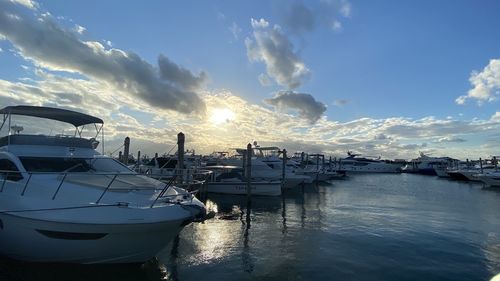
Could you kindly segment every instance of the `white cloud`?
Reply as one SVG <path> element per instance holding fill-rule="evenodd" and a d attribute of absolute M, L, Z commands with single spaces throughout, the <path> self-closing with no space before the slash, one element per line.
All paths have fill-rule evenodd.
<path fill-rule="evenodd" d="M 467 99 L 475 99 L 479 105 L 485 102 L 491 102 L 497 100 L 500 95 L 500 59 L 492 59 L 486 67 L 480 72 L 474 71 L 471 75 L 469 79 L 470 83 L 472 84 L 473 88 L 469 90 L 467 95 L 461 96 L 455 100 L 457 104 L 464 104 Z"/>
<path fill-rule="evenodd" d="M 76 24 L 74 28 L 75 32 L 77 32 L 79 34 L 83 34 L 86 30 L 86 28 L 77 24 Z"/>
<path fill-rule="evenodd" d="M 49 18 L 35 19 L 29 11 L 17 16 L 22 16 L 22 20 L 15 20 L 8 16 L 13 7 L 8 3 L 0 3 L 0 22 L 0 31 L 18 50 L 23 57 L 30 60 L 38 66 L 51 70 L 74 72 L 84 75 L 92 79 L 101 81 L 113 86 L 119 93 L 143 100 L 152 106 L 162 109 L 173 110 L 185 113 L 198 112 L 203 113 L 205 109 L 203 101 L 197 94 L 206 76 L 203 72 L 196 75 L 178 65 L 167 60 L 165 56 L 159 56 L 158 67 L 153 66 L 134 53 L 115 49 L 107 49 L 98 42 L 85 42 L 78 39 L 75 33 L 61 27 Z M 189 80 L 194 84 L 186 84 Z M 179 77 L 183 81 L 178 81 Z"/>
<path fill-rule="evenodd" d="M 436 142 L 441 143 L 458 143 L 465 142 L 466 140 L 462 138 L 458 137 L 452 137 L 446 136 L 448 137 L 443 137 L 438 139 Z"/>
<path fill-rule="evenodd" d="M 240 35 L 242 31 L 241 27 L 239 27 L 234 21 L 231 26 L 230 25 L 229 30 L 233 36 L 235 40 L 238 40 Z"/>
<path fill-rule="evenodd" d="M 345 17 L 349 18 L 351 16 L 351 12 L 352 8 L 350 2 L 346 0 L 342 0 L 341 3 L 340 13 Z"/>
<path fill-rule="evenodd" d="M 10 0 L 10 2 L 22 5 L 30 9 L 34 10 L 38 9 L 38 3 L 34 2 L 36 1 L 28 0 Z"/>
<path fill-rule="evenodd" d="M 265 63 L 268 76 L 272 77 L 279 84 L 292 89 L 299 87 L 310 75 L 310 71 L 306 66 L 302 60 L 294 50 L 293 45 L 284 34 L 279 26 L 270 27 L 269 23 L 263 19 L 257 20 L 252 19 L 251 23 L 254 30 L 253 35 L 253 40 L 247 37 L 245 41 L 247 49 L 247 55 L 251 61 L 261 61 Z"/>
<path fill-rule="evenodd" d="M 491 155 L 498 146 L 498 137 L 487 138 L 500 132 L 500 113 L 495 113 L 490 120 L 477 120 L 464 121 L 430 118 L 415 119 L 399 117 L 380 119 L 362 118 L 346 122 L 333 121 L 321 118 L 314 124 L 287 114 L 280 113 L 249 102 L 227 91 L 200 94 L 207 107 L 207 111 L 211 111 L 215 108 L 226 108 L 235 113 L 233 121 L 218 125 L 210 122 L 208 118 L 202 120 L 173 111 L 165 111 L 133 98 L 117 94 L 113 86 L 99 80 L 72 79 L 38 71 L 36 80 L 25 82 L 11 82 L 0 79 L 0 104 L 5 105 L 28 104 L 60 107 L 80 111 L 103 118 L 105 122 L 106 132 L 106 151 L 112 151 L 121 145 L 125 136 L 132 137 L 133 154 L 140 149 L 142 153 L 151 155 L 155 152 L 166 152 L 175 144 L 177 132 L 183 131 L 187 137 L 186 147 L 195 149 L 199 153 L 205 153 L 237 146 L 242 146 L 256 139 L 262 145 L 275 145 L 285 148 L 290 152 L 301 150 L 344 156 L 346 150 L 354 150 L 365 155 L 381 155 L 388 158 L 412 158 L 417 156 L 419 150 L 432 151 L 436 154 L 465 158 L 476 158 Z M 482 146 L 472 142 L 437 143 L 438 139 L 447 139 L 467 138 L 467 136 L 484 136 L 485 142 Z"/>
<path fill-rule="evenodd" d="M 342 23 L 340 21 L 336 20 L 334 20 L 332 24 L 332 29 L 337 32 L 342 31 Z"/>
<path fill-rule="evenodd" d="M 490 120 L 497 122 L 500 122 L 500 111 L 497 111 L 491 118 Z"/>

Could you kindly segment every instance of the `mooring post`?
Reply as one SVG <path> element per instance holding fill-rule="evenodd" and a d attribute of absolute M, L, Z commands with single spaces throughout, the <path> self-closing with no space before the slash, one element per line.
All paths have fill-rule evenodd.
<path fill-rule="evenodd" d="M 305 158 L 305 153 L 303 152 L 301 152 L 301 161 L 300 166 L 303 167 Z"/>
<path fill-rule="evenodd" d="M 141 163 L 141 157 L 140 159 L 141 155 L 141 151 L 138 151 L 137 154 L 137 165 L 140 165 Z"/>
<path fill-rule="evenodd" d="M 177 140 L 178 148 L 178 159 L 177 168 L 178 170 L 176 174 L 181 176 L 180 179 L 181 183 L 183 182 L 184 176 L 184 150 L 185 136 L 181 131 L 178 135 L 178 142 Z"/>
<path fill-rule="evenodd" d="M 123 151 L 119 151 L 118 160 L 119 161 L 123 163 L 122 152 Z"/>
<path fill-rule="evenodd" d="M 282 190 L 285 187 L 286 173 L 287 154 L 287 153 L 286 149 L 283 149 L 282 154 L 283 159 L 282 168 Z"/>
<path fill-rule="evenodd" d="M 250 201 L 251 201 L 251 170 L 252 150 L 252 146 L 250 143 L 247 145 L 246 156 L 246 164 L 245 171 L 247 193 L 247 200 Z"/>
<path fill-rule="evenodd" d="M 130 142 L 130 138 L 127 136 L 124 141 L 124 146 L 123 163 L 126 165 L 128 165 L 129 157 Z"/>
<path fill-rule="evenodd" d="M 320 174 L 319 167 L 319 155 L 317 155 L 316 158 L 316 181 L 320 180 L 319 179 L 319 172 Z"/>
<path fill-rule="evenodd" d="M 481 175 L 483 173 L 483 169 L 482 158 L 479 158 L 480 163 L 480 167 Z"/>

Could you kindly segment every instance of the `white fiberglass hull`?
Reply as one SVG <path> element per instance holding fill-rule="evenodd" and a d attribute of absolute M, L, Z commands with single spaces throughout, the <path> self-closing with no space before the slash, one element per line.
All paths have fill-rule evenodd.
<path fill-rule="evenodd" d="M 226 194 L 245 195 L 247 194 L 247 186 L 245 182 L 210 182 L 206 184 L 206 188 L 207 192 L 216 193 Z M 281 195 L 281 182 L 277 181 L 272 181 L 268 182 L 252 182 L 251 187 L 251 194 L 254 195 L 273 196 L 277 196 Z"/>
<path fill-rule="evenodd" d="M 434 167 L 434 169 L 438 177 L 444 177 L 442 178 L 450 177 L 448 173 L 448 170 L 444 168 L 438 168 Z"/>
<path fill-rule="evenodd" d="M 164 198 L 154 202 L 158 192 L 153 190 L 113 190 L 104 194 L 100 189 L 92 190 L 81 185 L 65 186 L 52 201 L 53 191 L 43 185 L 29 187 L 23 196 L 16 184 L 7 183 L 0 195 L 0 255 L 20 260 L 34 262 L 97 263 L 133 263 L 144 262 L 152 258 L 163 248 L 181 231 L 182 227 L 192 221 L 203 212 L 204 205 L 195 198 L 175 203 L 166 203 Z M 85 191 L 90 195 L 103 194 L 101 203 L 93 203 L 77 202 L 86 196 Z M 191 196 L 185 192 L 180 194 L 178 198 Z M 171 195 L 181 189 L 169 189 Z M 73 183 L 78 178 L 72 178 Z"/>
<path fill-rule="evenodd" d="M 152 258 L 177 235 L 186 221 L 180 220 L 141 224 L 142 223 L 113 225 L 107 224 L 85 224 L 61 222 L 55 222 L 33 219 L 7 214 L 0 214 L 3 227 L 0 231 L 0 251 L 2 255 L 19 260 L 34 262 L 54 262 L 77 263 L 133 263 L 144 262 Z"/>
<path fill-rule="evenodd" d="M 402 166 L 400 165 L 385 164 L 383 165 L 369 165 L 365 166 L 345 165 L 341 165 L 339 169 L 341 171 L 351 172 L 370 173 L 401 173 Z"/>
<path fill-rule="evenodd" d="M 477 175 L 477 178 L 486 184 L 486 185 L 491 186 L 500 187 L 500 172 L 494 172 L 496 173 L 482 174 Z"/>

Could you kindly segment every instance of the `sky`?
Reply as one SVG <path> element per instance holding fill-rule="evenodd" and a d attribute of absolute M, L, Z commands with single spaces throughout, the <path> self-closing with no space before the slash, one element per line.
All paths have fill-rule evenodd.
<path fill-rule="evenodd" d="M 251 142 L 282 147 L 290 151 L 322 152 L 328 155 L 343 156 L 348 149 L 365 155 L 410 159 L 422 152 L 432 155 L 474 159 L 500 155 L 500 19 L 497 15 L 500 5 L 498 1 L 449 0 L 439 1 L 362 1 L 340 0 L 298 1 L 151 1 L 146 3 L 129 1 L 58 1 L 0 0 L 0 106 L 26 104 L 71 109 L 97 116 L 105 120 L 106 154 L 120 148 L 125 136 L 131 137 L 132 152 L 139 150 L 144 154 L 163 153 L 175 146 L 177 132 L 186 133 L 186 147 L 203 154 L 243 146 Z"/>

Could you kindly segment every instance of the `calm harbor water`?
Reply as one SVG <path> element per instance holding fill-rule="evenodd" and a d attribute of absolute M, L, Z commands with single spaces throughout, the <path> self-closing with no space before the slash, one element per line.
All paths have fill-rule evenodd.
<path fill-rule="evenodd" d="M 216 217 L 203 223 L 192 224 L 186 227 L 178 238 L 160 253 L 157 260 L 138 266 L 129 265 L 93 266 L 21 263 L 5 260 L 0 261 L 0 280 L 239 280 L 488 280 L 500 272 L 500 189 L 484 189 L 481 184 L 452 181 L 435 177 L 407 174 L 357 174 L 345 179 L 317 186 L 308 186 L 289 191 L 277 198 L 254 197 L 250 209 L 244 196 L 208 196 L 207 205 L 217 211 Z"/>

